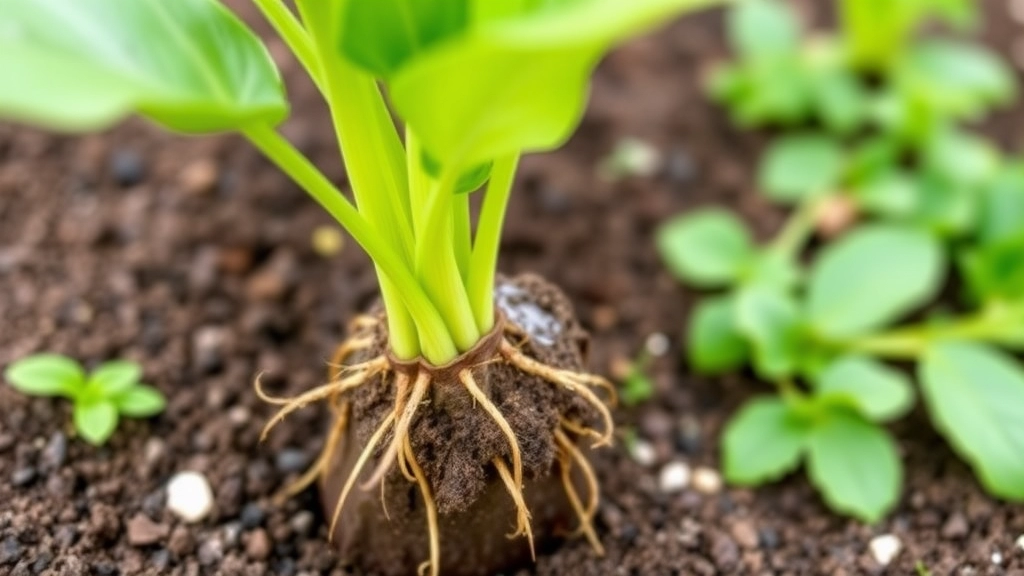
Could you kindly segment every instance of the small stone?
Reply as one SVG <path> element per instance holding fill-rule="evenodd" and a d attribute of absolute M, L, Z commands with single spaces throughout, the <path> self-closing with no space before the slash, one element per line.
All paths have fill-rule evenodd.
<path fill-rule="evenodd" d="M 306 453 L 297 449 L 284 449 L 277 453 L 275 460 L 275 466 L 281 473 L 292 473 L 304 471 L 310 463 L 310 460 Z"/>
<path fill-rule="evenodd" d="M 688 454 L 694 454 L 700 451 L 702 440 L 702 432 L 699 420 L 692 416 L 688 415 L 683 417 L 679 420 L 676 441 L 676 445 L 679 450 Z"/>
<path fill-rule="evenodd" d="M 143 453 L 145 463 L 149 466 L 153 466 L 159 463 L 163 458 L 166 452 L 166 445 L 163 440 L 156 438 L 149 438 L 146 442 Z"/>
<path fill-rule="evenodd" d="M 659 332 L 649 335 L 645 342 L 645 350 L 653 357 L 660 357 L 664 355 L 669 351 L 670 345 L 669 337 L 662 333 Z"/>
<path fill-rule="evenodd" d="M 692 180 L 697 174 L 697 166 L 692 156 L 684 150 L 680 149 L 676 149 L 670 154 L 666 168 L 668 178 L 675 183 L 686 183 Z"/>
<path fill-rule="evenodd" d="M 723 484 L 721 476 L 718 471 L 707 467 L 698 467 L 693 474 L 693 484 L 695 489 L 702 493 L 710 495 L 716 494 L 721 491 Z"/>
<path fill-rule="evenodd" d="M 223 529 L 223 539 L 225 546 L 229 549 L 231 549 L 238 545 L 242 531 L 242 525 L 238 522 L 232 522 L 225 525 Z"/>
<path fill-rule="evenodd" d="M 201 373 L 206 374 L 217 372 L 223 368 L 225 350 L 229 336 L 227 329 L 217 326 L 203 326 L 196 330 L 192 339 L 192 355 L 193 363 Z"/>
<path fill-rule="evenodd" d="M 873 538 L 869 544 L 869 549 L 874 560 L 881 566 L 888 566 L 892 561 L 898 555 L 902 548 L 902 542 L 898 537 L 892 534 L 885 534 Z"/>
<path fill-rule="evenodd" d="M 66 460 L 68 443 L 66 435 L 62 431 L 57 431 L 52 434 L 48 442 L 41 455 L 42 462 L 49 470 L 56 470 L 63 466 Z"/>
<path fill-rule="evenodd" d="M 725 534 L 718 533 L 714 533 L 711 538 L 711 555 L 718 568 L 720 573 L 734 573 L 733 570 L 738 562 L 740 557 L 740 552 L 736 543 Z"/>
<path fill-rule="evenodd" d="M 41 574 L 50 564 L 55 556 L 48 550 L 41 550 L 43 551 L 37 552 L 31 567 L 32 574 Z"/>
<path fill-rule="evenodd" d="M 264 561 L 269 557 L 272 549 L 272 545 L 269 537 L 266 531 L 262 529 L 258 529 L 251 534 L 246 545 L 246 553 L 249 558 L 258 561 Z"/>
<path fill-rule="evenodd" d="M 132 517 L 127 524 L 127 536 L 129 544 L 139 547 L 154 544 L 167 537 L 169 533 L 168 527 L 154 522 L 146 515 L 140 513 Z"/>
<path fill-rule="evenodd" d="M 164 573 L 170 563 L 170 552 L 166 549 L 159 549 L 150 556 L 150 564 L 160 573 Z"/>
<path fill-rule="evenodd" d="M 11 477 L 11 485 L 14 487 L 24 487 L 31 483 L 35 480 L 37 473 L 35 469 L 30 467 L 25 467 L 15 470 Z"/>
<path fill-rule="evenodd" d="M 664 493 L 674 493 L 682 491 L 689 486 L 691 478 L 691 471 L 689 466 L 685 462 L 676 461 L 668 464 L 662 468 L 659 477 L 659 489 Z"/>
<path fill-rule="evenodd" d="M 661 168 L 664 162 L 661 151 L 645 141 L 635 138 L 623 138 L 616 143 L 615 147 L 611 152 L 601 163 L 599 170 L 600 175 L 607 180 L 615 180 L 630 176 L 649 177 L 655 175 Z"/>
<path fill-rule="evenodd" d="M 127 188 L 140 183 L 145 177 L 145 166 L 142 158 L 138 153 L 133 150 L 123 149 L 116 149 L 110 158 L 109 163 L 109 169 L 116 182 L 121 186 Z"/>
<path fill-rule="evenodd" d="M 341 231 L 337 226 L 329 225 L 322 225 L 315 228 L 311 236 L 311 244 L 315 253 L 322 257 L 327 258 L 334 256 L 340 253 L 344 247 L 344 237 Z"/>
<path fill-rule="evenodd" d="M 223 542 L 219 537 L 216 536 L 205 539 L 200 545 L 197 554 L 200 564 L 206 566 L 210 566 L 216 564 L 223 558 L 224 552 L 224 547 Z"/>
<path fill-rule="evenodd" d="M 197 195 L 204 194 L 214 189 L 218 179 L 218 168 L 215 162 L 208 158 L 203 158 L 190 163 L 184 168 L 180 174 L 179 181 L 185 192 Z"/>
<path fill-rule="evenodd" d="M 249 409 L 244 406 L 238 405 L 230 408 L 227 415 L 229 420 L 234 426 L 239 427 L 245 424 L 250 420 L 251 416 Z"/>
<path fill-rule="evenodd" d="M 312 529 L 314 522 L 314 517 L 312 513 L 308 511 L 301 511 L 292 517 L 289 523 L 294 533 L 298 535 L 306 535 Z"/>
<path fill-rule="evenodd" d="M 775 529 L 768 527 L 762 527 L 758 533 L 758 538 L 760 546 L 770 550 L 776 548 L 779 544 L 779 537 L 778 533 Z"/>
<path fill-rule="evenodd" d="M 121 529 L 121 522 L 120 517 L 116 509 L 112 506 L 105 504 L 94 504 L 90 510 L 90 518 L 89 522 L 91 532 L 97 536 L 102 540 L 113 540 L 117 538 Z"/>
<path fill-rule="evenodd" d="M 0 543 L 0 566 L 12 564 L 20 558 L 21 552 L 21 547 L 17 539 L 13 536 L 9 536 Z"/>
<path fill-rule="evenodd" d="M 197 472 L 182 472 L 175 475 L 167 485 L 167 506 L 170 511 L 186 522 L 192 523 L 200 521 L 209 515 L 213 507 L 213 492 L 205 476 Z"/>
<path fill-rule="evenodd" d="M 173 530 L 169 539 L 167 547 L 173 554 L 179 558 L 183 558 L 191 554 L 195 547 L 194 539 L 187 527 L 179 526 Z"/>
<path fill-rule="evenodd" d="M 265 519 L 266 514 L 262 508 L 256 503 L 250 502 L 244 506 L 240 514 L 239 519 L 243 527 L 247 530 L 251 530 L 262 525 Z"/>
<path fill-rule="evenodd" d="M 998 551 L 994 551 L 991 555 L 990 559 L 993 564 L 998 566 L 1002 564 L 1004 559 L 1002 554 Z"/>
<path fill-rule="evenodd" d="M 741 546 L 747 549 L 757 549 L 759 542 L 758 533 L 752 521 L 746 519 L 735 522 L 732 526 L 730 530 L 733 537 Z"/>
<path fill-rule="evenodd" d="M 634 460 L 643 467 L 650 467 L 656 462 L 656 453 L 654 447 L 647 441 L 639 439 L 632 443 L 631 454 Z"/>
<path fill-rule="evenodd" d="M 967 520 L 962 513 L 956 512 L 949 517 L 941 529 L 942 536 L 947 539 L 960 539 L 966 536 L 969 532 L 970 528 Z"/>
<path fill-rule="evenodd" d="M 1023 551 L 1024 551 L 1024 534 L 1022 534 L 1016 539 L 1015 544 L 1017 548 Z"/>
<path fill-rule="evenodd" d="M 601 305 L 594 308 L 592 314 L 592 323 L 595 328 L 600 331 L 609 330 L 617 324 L 619 317 L 618 312 L 614 306 Z"/>

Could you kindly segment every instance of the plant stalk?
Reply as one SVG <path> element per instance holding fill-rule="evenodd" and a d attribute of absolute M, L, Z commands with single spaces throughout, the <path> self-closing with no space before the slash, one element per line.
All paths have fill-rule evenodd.
<path fill-rule="evenodd" d="M 477 231 L 470 258 L 470 271 L 467 285 L 474 317 L 481 333 L 488 333 L 494 327 L 494 287 L 500 241 L 504 218 L 520 155 L 516 154 L 495 161 L 482 205 L 477 227 Z"/>

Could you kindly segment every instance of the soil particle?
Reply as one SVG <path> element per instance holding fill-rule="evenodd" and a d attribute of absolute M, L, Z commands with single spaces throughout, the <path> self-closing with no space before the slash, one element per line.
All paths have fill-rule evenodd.
<path fill-rule="evenodd" d="M 249 535 L 245 550 L 248 557 L 254 560 L 260 561 L 264 561 L 269 557 L 272 550 L 272 545 L 269 536 L 265 530 L 261 529 L 257 529 Z"/>
<path fill-rule="evenodd" d="M 56 431 L 50 438 L 46 446 L 41 454 L 41 463 L 46 470 L 55 470 L 63 466 L 66 460 L 68 447 L 68 443 L 66 435 L 60 431 Z"/>
<path fill-rule="evenodd" d="M 757 548 L 759 543 L 757 531 L 753 523 L 749 520 L 740 520 L 731 525 L 730 532 L 735 540 L 743 547 L 749 550 Z"/>
<path fill-rule="evenodd" d="M 89 532 L 98 538 L 102 541 L 111 541 L 117 538 L 121 529 L 121 522 L 117 510 L 112 505 L 98 503 L 91 506 L 90 510 L 89 525 Z"/>
<path fill-rule="evenodd" d="M 240 514 L 239 519 L 244 529 L 251 530 L 262 525 L 266 517 L 266 514 L 263 509 L 258 503 L 251 502 L 244 505 Z"/>
<path fill-rule="evenodd" d="M 193 552 L 195 545 L 195 541 L 189 529 L 184 526 L 177 526 L 171 533 L 168 543 L 167 548 L 180 559 L 188 556 Z"/>
<path fill-rule="evenodd" d="M 685 489 L 689 486 L 691 479 L 691 469 L 686 463 L 679 461 L 667 463 L 662 469 L 659 474 L 658 487 L 661 492 L 667 494 L 671 494 L 679 492 Z"/>
<path fill-rule="evenodd" d="M 133 546 L 146 546 L 154 544 L 163 540 L 168 536 L 169 530 L 167 526 L 155 523 L 149 517 L 144 514 L 137 514 L 128 521 L 126 526 L 128 542 Z"/>
<path fill-rule="evenodd" d="M 716 564 L 719 569 L 729 571 L 734 570 L 740 559 L 740 552 L 739 548 L 734 540 L 724 533 L 715 531 L 711 536 L 711 540 L 710 553 Z"/>
<path fill-rule="evenodd" d="M 970 528 L 969 524 L 965 516 L 959 512 L 954 512 L 943 525 L 941 531 L 942 536 L 947 539 L 960 539 L 968 535 Z"/>
<path fill-rule="evenodd" d="M 16 470 L 14 472 L 11 476 L 11 486 L 18 488 L 23 487 L 28 485 L 36 479 L 37 473 L 35 469 L 30 467 L 24 467 Z"/>
<path fill-rule="evenodd" d="M 146 168 L 143 158 L 136 150 L 119 148 L 114 151 L 109 160 L 109 169 L 112 176 L 117 184 L 124 188 L 134 186 L 142 182 L 146 175 Z"/>
<path fill-rule="evenodd" d="M 0 541 L 0 566 L 12 564 L 18 559 L 21 553 L 21 547 L 17 539 L 12 536 L 9 536 Z"/>

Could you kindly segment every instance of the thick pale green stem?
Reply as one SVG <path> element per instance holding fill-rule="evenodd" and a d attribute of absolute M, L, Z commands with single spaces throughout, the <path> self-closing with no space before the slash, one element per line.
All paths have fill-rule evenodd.
<path fill-rule="evenodd" d="M 494 326 L 494 298 L 493 294 L 502 226 L 508 201 L 511 191 L 519 158 L 517 154 L 494 161 L 479 218 L 476 237 L 473 246 L 470 262 L 470 272 L 467 286 L 473 313 L 478 328 L 481 333 L 488 333 Z"/>
<path fill-rule="evenodd" d="M 468 281 L 471 263 L 472 237 L 472 229 L 470 207 L 470 194 L 456 194 L 453 199 L 453 229 L 455 257 L 463 284 L 468 286 Z"/>
<path fill-rule="evenodd" d="M 283 0 L 252 0 L 274 28 L 277 33 L 285 42 L 313 81 L 322 92 L 324 91 L 319 64 L 314 48 L 307 33 L 295 16 L 283 2 Z"/>
<path fill-rule="evenodd" d="M 392 297 L 400 297 L 419 325 L 432 327 L 432 333 L 446 334 L 443 321 L 405 262 L 369 225 L 358 211 L 322 173 L 285 139 L 272 128 L 265 125 L 255 125 L 243 131 L 244 135 L 269 159 L 274 162 L 343 226 L 370 256 L 383 274 L 382 278 L 393 284 L 396 290 Z M 454 354 L 454 345 L 449 339 L 447 349 L 442 346 L 437 347 L 438 356 Z"/>

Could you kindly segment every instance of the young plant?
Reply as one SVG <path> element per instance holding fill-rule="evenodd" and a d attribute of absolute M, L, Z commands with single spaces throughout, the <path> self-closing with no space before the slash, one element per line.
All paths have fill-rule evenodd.
<path fill-rule="evenodd" d="M 137 363 L 125 361 L 112 361 L 101 364 L 88 376 L 79 363 L 69 358 L 53 354 L 39 354 L 13 362 L 4 372 L 5 379 L 16 389 L 26 394 L 43 397 L 60 396 L 68 399 L 74 404 L 73 419 L 75 428 L 83 439 L 94 445 L 103 445 L 115 431 L 120 417 L 145 418 L 156 415 L 164 410 L 166 403 L 162 394 L 154 388 L 141 383 L 142 369 Z"/>
<path fill-rule="evenodd" d="M 902 472 L 895 445 L 883 425 L 905 414 L 916 402 L 910 375 L 887 362 L 914 362 L 922 396 L 938 430 L 973 468 L 986 489 L 997 497 L 1024 501 L 1024 366 L 1011 354 L 1024 350 L 1024 262 L 1018 256 L 1024 248 L 1024 172 L 1012 165 L 983 189 L 977 219 L 958 241 L 949 243 L 917 221 L 865 223 L 819 250 L 808 267 L 799 261 L 812 233 L 816 202 L 805 201 L 774 241 L 760 249 L 742 223 L 723 209 L 705 209 L 670 221 L 658 233 L 658 245 L 672 273 L 693 286 L 723 291 L 702 301 L 692 314 L 687 334 L 690 365 L 703 374 L 721 374 L 751 364 L 757 376 L 776 385 L 777 394 L 753 399 L 728 424 L 722 442 L 725 476 L 736 484 L 759 484 L 782 477 L 805 461 L 811 480 L 834 509 L 870 522 L 878 521 L 898 501 Z M 957 277 L 966 278 L 969 297 L 954 309 L 939 296 L 944 286 Z M 959 277 L 948 270 L 953 257 L 959 262 Z M 896 325 L 914 314 L 919 320 Z"/>
<path fill-rule="evenodd" d="M 325 208 L 368 253 L 379 275 L 383 312 L 358 319 L 332 362 L 331 382 L 291 400 L 263 397 L 284 407 L 267 428 L 308 403 L 327 400 L 337 415 L 321 458 L 298 487 L 322 477 L 331 533 L 342 549 L 374 572 L 404 574 L 425 555 L 434 575 L 442 566 L 440 514 L 449 514 L 443 536 L 454 544 L 444 562 L 449 573 L 494 573 L 531 553 L 534 531 L 524 493 L 524 476 L 543 484 L 556 467 L 566 493 L 565 504 L 543 501 L 536 528 L 548 532 L 565 523 L 561 510 L 571 508 L 596 551 L 602 549 L 593 528 L 598 483 L 577 444 L 585 436 L 602 445 L 611 439 L 611 415 L 592 387 L 608 388 L 605 380 L 583 373 L 577 325 L 556 290 L 531 278 L 497 284 L 505 298 L 495 300 L 496 266 L 502 221 L 520 155 L 556 148 L 568 138 L 583 114 L 589 75 L 610 47 L 677 14 L 709 5 L 714 0 L 375 0 L 296 0 L 294 13 L 283 0 L 253 0 L 315 83 L 327 104 L 354 197 L 353 203 L 275 129 L 289 111 L 278 72 L 258 38 L 216 0 L 0 0 L 0 76 L 19 79 L 0 90 L 0 115 L 64 131 L 101 130 L 134 112 L 174 131 L 192 134 L 239 132 Z M 375 530 L 389 530 L 383 509 L 372 499 L 344 507 L 363 468 L 374 460 L 375 469 L 363 486 L 396 484 L 382 499 L 395 522 L 424 521 L 428 536 L 409 530 L 386 542 L 367 538 Z M 515 506 L 514 534 L 525 535 L 529 546 L 506 544 L 505 504 L 480 500 L 507 492 Z M 469 193 L 486 188 L 475 227 L 470 218 Z M 579 498 L 571 470 L 583 472 L 589 495 Z M 535 326 L 537 315 L 547 313 L 558 330 Z M 407 497 L 406 481 L 419 487 L 419 504 Z M 552 490 L 539 488 L 528 496 L 551 499 Z M 459 526 L 489 527 L 466 535 Z M 465 548 L 481 551 L 465 563 Z"/>

